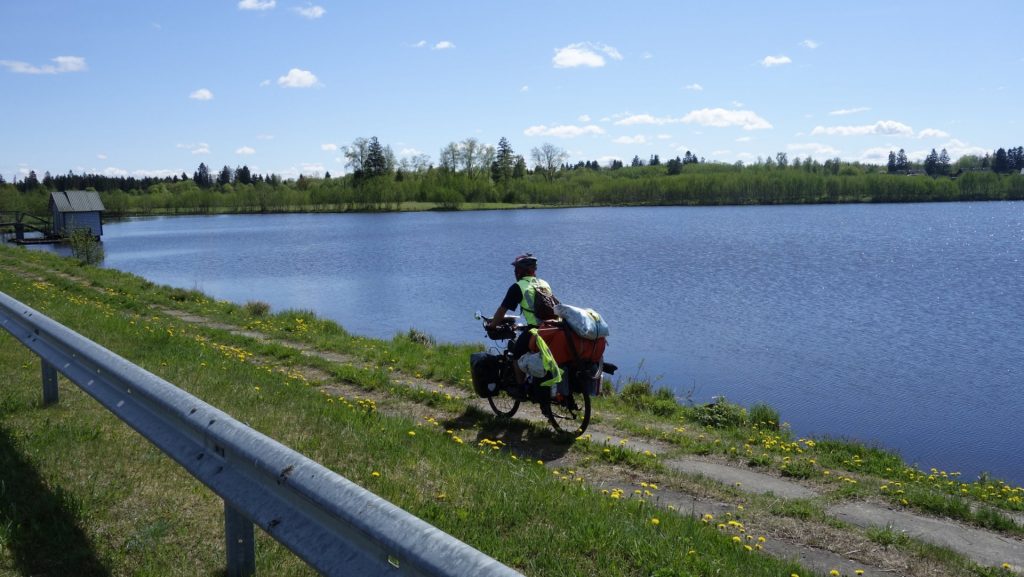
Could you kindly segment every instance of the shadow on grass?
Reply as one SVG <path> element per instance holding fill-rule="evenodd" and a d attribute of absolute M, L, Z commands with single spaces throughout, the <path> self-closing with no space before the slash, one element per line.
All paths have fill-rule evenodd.
<path fill-rule="evenodd" d="M 503 442 L 505 446 L 519 454 L 546 461 L 562 458 L 570 449 L 576 439 L 569 435 L 556 433 L 545 425 L 541 427 L 534 423 L 514 418 L 500 418 L 489 412 L 483 411 L 473 406 L 468 406 L 462 415 L 443 422 L 444 427 L 450 429 L 475 429 L 479 431 L 474 442 L 478 443 L 484 439 Z"/>
<path fill-rule="evenodd" d="M 21 574 L 36 576 L 109 576 L 110 572 L 99 561 L 86 534 L 79 526 L 75 512 L 77 505 L 72 497 L 59 488 L 53 489 L 48 487 L 32 464 L 19 453 L 9 431 L 0 427 L 0 520 L 0 534 L 10 552 L 15 567 Z"/>

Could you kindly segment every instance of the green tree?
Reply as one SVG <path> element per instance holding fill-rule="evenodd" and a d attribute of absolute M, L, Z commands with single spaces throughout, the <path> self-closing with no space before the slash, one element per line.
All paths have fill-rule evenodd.
<path fill-rule="evenodd" d="M 212 179 L 210 175 L 209 170 L 205 163 L 201 163 L 193 175 L 193 181 L 201 188 L 209 188 L 212 184 Z"/>
<path fill-rule="evenodd" d="M 363 171 L 368 178 L 390 175 L 394 169 L 394 165 L 393 154 L 390 159 L 388 154 L 390 150 L 381 145 L 375 136 L 370 139 L 367 147 L 366 158 L 363 167 Z"/>
<path fill-rule="evenodd" d="M 515 162 L 512 177 L 515 179 L 521 179 L 525 177 L 527 173 L 527 165 L 525 159 L 522 155 L 517 155 L 515 158 Z"/>
<path fill-rule="evenodd" d="M 887 171 L 890 175 L 896 173 L 897 169 L 897 159 L 896 155 L 894 151 L 890 150 L 889 152 L 887 166 Z"/>
<path fill-rule="evenodd" d="M 217 184 L 221 186 L 231 183 L 233 174 L 232 170 L 226 165 L 225 165 L 220 172 L 217 179 Z"/>
<path fill-rule="evenodd" d="M 244 165 L 240 168 L 236 168 L 234 176 L 234 182 L 245 185 L 246 184 L 252 184 L 252 175 L 250 170 L 247 165 Z"/>
<path fill-rule="evenodd" d="M 910 165 L 907 155 L 904 149 L 901 148 L 898 152 L 896 158 L 896 170 L 899 172 L 905 172 L 909 171 Z"/>
<path fill-rule="evenodd" d="M 926 157 L 924 161 L 924 169 L 927 175 L 936 175 L 938 172 L 938 154 L 934 148 L 933 148 L 929 154 Z"/>
<path fill-rule="evenodd" d="M 1009 158 L 1005 149 L 1003 148 L 998 148 L 994 154 L 991 163 L 992 171 L 998 173 L 1004 173 L 1009 172 L 1010 169 Z"/>
<path fill-rule="evenodd" d="M 501 137 L 498 143 L 495 156 L 495 160 L 492 164 L 492 180 L 506 192 L 511 181 L 515 164 L 515 155 L 511 146 L 505 137 Z"/>
<path fill-rule="evenodd" d="M 937 160 L 937 173 L 943 175 L 949 175 L 951 171 L 951 160 L 947 151 L 944 147 L 939 154 Z"/>

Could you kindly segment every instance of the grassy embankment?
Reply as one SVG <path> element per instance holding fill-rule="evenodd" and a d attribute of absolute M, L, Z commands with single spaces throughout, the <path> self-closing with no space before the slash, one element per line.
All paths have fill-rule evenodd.
<path fill-rule="evenodd" d="M 384 342 L 352 336 L 336 325 L 299 310 L 266 316 L 258 308 L 215 302 L 196 292 L 163 288 L 119 272 L 79 267 L 67 259 L 0 247 L 0 289 L 421 517 L 529 575 L 674 575 L 678 574 L 807 575 L 802 569 L 747 551 L 729 532 L 624 495 L 605 494 L 554 475 L 531 459 L 496 450 L 490 438 L 460 438 L 459 424 L 486 419 L 459 398 L 395 385 L 395 370 L 445 383 L 457 392 L 470 388 L 465 359 L 471 347 L 435 345 L 413 333 Z M 0 574 L 116 574 L 189 575 L 215 572 L 223 560 L 221 505 L 212 494 L 73 386 L 62 384 L 60 406 L 41 409 L 38 361 L 4 332 L 0 341 L 0 457 L 5 475 L 0 507 Z M 881 497 L 903 507 L 938 512 L 1017 536 L 1023 531 L 1000 511 L 1022 509 L 1024 490 L 993 481 L 959 482 L 955 473 L 918 471 L 887 452 L 854 443 L 792 438 L 765 406 L 748 413 L 734 404 L 689 408 L 641 383 L 631 383 L 618 396 L 598 399 L 596 422 L 671 444 L 682 454 L 714 455 L 822 485 L 832 498 Z M 154 305 L 182 310 L 359 358 L 362 364 L 336 365 L 300 356 L 294 349 L 255 342 L 223 331 L 188 325 L 157 312 Z M 665 468 L 656 456 L 584 441 L 564 449 L 578 454 L 582 463 L 626 464 L 640 475 L 659 476 Z M 257 564 L 266 575 L 305 574 L 309 569 L 260 533 Z M 295 368 L 311 364 L 364 392 L 366 396 L 327 397 Z M 747 501 L 779 517 L 826 523 L 821 502 L 761 502 Z M 411 419 L 373 401 L 382 393 L 456 419 Z M 881 530 L 867 534 L 874 542 L 915 550 L 920 546 Z M 955 558 L 946 562 L 978 575 L 996 574 Z M 89 278 L 89 286 L 51 271 Z"/>

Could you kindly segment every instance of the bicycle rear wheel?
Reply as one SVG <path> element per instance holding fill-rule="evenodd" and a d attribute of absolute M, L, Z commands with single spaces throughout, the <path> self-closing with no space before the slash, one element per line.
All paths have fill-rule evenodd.
<path fill-rule="evenodd" d="M 546 411 L 543 411 L 549 423 L 557 432 L 569 434 L 578 437 L 584 433 L 589 424 L 591 416 L 591 398 L 587 391 L 572 394 L 559 400 L 553 399 L 545 404 Z"/>

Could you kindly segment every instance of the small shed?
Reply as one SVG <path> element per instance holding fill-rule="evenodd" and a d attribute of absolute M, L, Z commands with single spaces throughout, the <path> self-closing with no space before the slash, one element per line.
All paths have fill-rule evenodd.
<path fill-rule="evenodd" d="M 68 236 L 73 231 L 79 229 L 89 229 L 96 238 L 102 237 L 102 213 L 105 209 L 97 192 L 91 191 L 68 191 L 64 192 L 52 192 L 49 205 L 52 225 L 51 233 L 56 236 Z"/>

